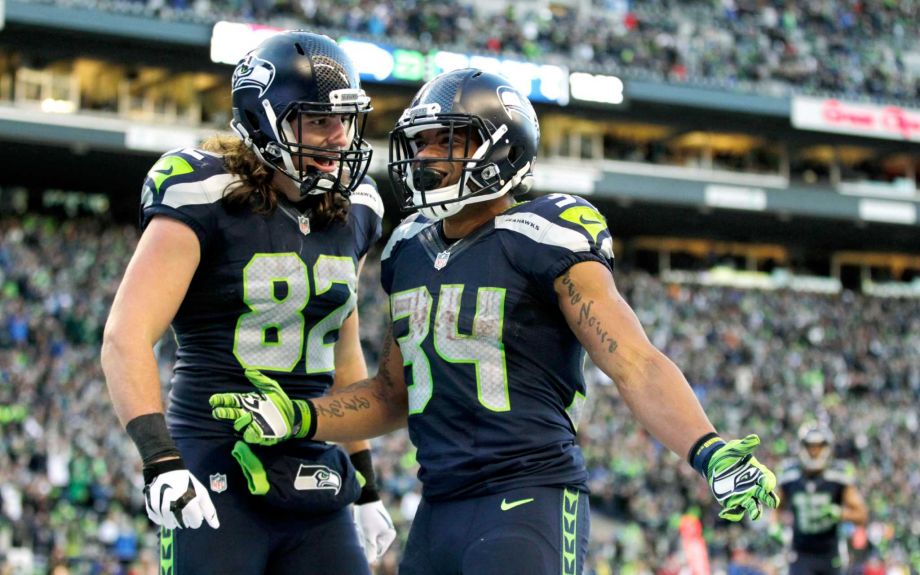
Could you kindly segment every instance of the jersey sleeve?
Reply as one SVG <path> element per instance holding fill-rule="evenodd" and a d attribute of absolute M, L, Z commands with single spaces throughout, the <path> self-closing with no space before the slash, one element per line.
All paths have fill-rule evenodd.
<path fill-rule="evenodd" d="M 777 484 L 782 488 L 799 480 L 801 476 L 801 472 L 800 468 L 795 461 L 791 460 L 783 462 L 780 468 L 780 471 L 777 476 Z"/>
<path fill-rule="evenodd" d="M 503 244 L 513 264 L 532 280 L 550 301 L 556 301 L 554 281 L 573 265 L 584 261 L 595 261 L 612 270 L 614 257 L 612 237 L 605 218 L 590 202 L 579 197 L 563 194 L 547 195 L 515 207 L 496 218 L 496 229 L 512 232 L 505 236 Z"/>
<path fill-rule="evenodd" d="M 155 216 L 166 216 L 184 223 L 196 233 L 203 251 L 215 223 L 213 206 L 221 199 L 224 189 L 233 181 L 233 177 L 225 172 L 221 157 L 192 149 L 169 151 L 161 157 L 148 172 L 142 189 L 140 223 L 143 230 Z"/>
<path fill-rule="evenodd" d="M 394 271 L 394 263 L 401 247 L 421 231 L 432 223 L 418 213 L 414 213 L 402 221 L 393 231 L 385 246 L 381 255 L 381 286 L 387 294 L 391 294 Z"/>
<path fill-rule="evenodd" d="M 841 460 L 833 460 L 825 472 L 825 480 L 845 486 L 855 485 L 855 468 L 851 463 Z"/>
<path fill-rule="evenodd" d="M 376 182 L 367 175 L 360 185 L 354 190 L 350 196 L 351 207 L 350 211 L 355 227 L 355 232 L 358 243 L 359 259 L 364 256 L 367 252 L 382 236 L 382 221 L 384 214 L 384 205 L 378 191 Z"/>

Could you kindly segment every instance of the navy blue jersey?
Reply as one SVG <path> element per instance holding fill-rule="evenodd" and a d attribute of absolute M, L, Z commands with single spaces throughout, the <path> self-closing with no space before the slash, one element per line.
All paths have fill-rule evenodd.
<path fill-rule="evenodd" d="M 358 261 L 381 235 L 382 204 L 374 183 L 369 178 L 352 194 L 348 222 L 310 231 L 309 221 L 284 199 L 271 215 L 259 215 L 247 210 L 229 210 L 221 198 L 238 177 L 226 172 L 221 156 L 192 148 L 166 153 L 150 170 L 142 191 L 142 226 L 156 216 L 168 216 L 189 225 L 200 241 L 201 259 L 187 293 L 172 323 L 179 344 L 167 419 L 175 436 L 232 433 L 232 427 L 211 418 L 208 400 L 213 392 L 253 391 L 253 386 L 243 375 L 243 368 L 256 368 L 276 379 L 291 397 L 315 397 L 325 392 L 333 382 L 334 360 L 333 347 L 344 319 L 355 309 Z"/>
<path fill-rule="evenodd" d="M 834 461 L 824 470 L 815 474 L 806 473 L 797 462 L 791 462 L 784 467 L 779 476 L 778 483 L 782 490 L 784 498 L 788 501 L 794 515 L 793 534 L 793 549 L 801 553 L 818 554 L 838 553 L 838 531 L 839 521 L 830 518 L 821 512 L 822 507 L 832 504 L 842 505 L 844 489 L 854 483 L 854 474 L 852 466 L 842 461 Z"/>
<path fill-rule="evenodd" d="M 553 282 L 573 264 L 590 260 L 612 267 L 612 241 L 603 217 L 584 199 L 555 193 L 511 208 L 468 236 L 448 245 L 438 224 L 416 213 L 395 230 L 383 253 L 381 276 L 384 289 L 390 296 L 392 326 L 405 363 L 405 377 L 409 390 L 409 434 L 417 449 L 424 495 L 432 500 L 489 494 L 526 486 L 572 486 L 585 490 L 586 474 L 582 455 L 575 442 L 576 424 L 586 396 L 583 375 L 584 350 L 568 326 L 559 306 Z"/>

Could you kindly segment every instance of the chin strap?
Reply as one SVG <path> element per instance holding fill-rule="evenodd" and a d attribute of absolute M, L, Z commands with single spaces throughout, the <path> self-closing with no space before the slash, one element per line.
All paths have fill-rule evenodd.
<path fill-rule="evenodd" d="M 329 174 L 310 169 L 304 179 L 300 181 L 299 186 L 301 199 L 305 198 L 310 195 L 320 195 L 334 190 L 336 186 L 336 179 Z"/>

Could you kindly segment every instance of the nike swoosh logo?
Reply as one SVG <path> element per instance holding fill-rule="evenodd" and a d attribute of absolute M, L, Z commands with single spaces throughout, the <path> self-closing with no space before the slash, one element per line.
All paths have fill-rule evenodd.
<path fill-rule="evenodd" d="M 602 225 L 602 222 L 596 220 L 586 219 L 582 214 L 579 219 L 580 223 L 584 225 Z"/>
<path fill-rule="evenodd" d="M 528 498 L 510 502 L 507 502 L 504 498 L 500 504 L 501 511 L 507 511 L 517 507 L 534 501 L 534 498 Z"/>
<path fill-rule="evenodd" d="M 171 175 L 174 170 L 174 166 L 170 165 L 168 169 L 156 169 L 155 171 L 166 176 L 167 176 Z"/>

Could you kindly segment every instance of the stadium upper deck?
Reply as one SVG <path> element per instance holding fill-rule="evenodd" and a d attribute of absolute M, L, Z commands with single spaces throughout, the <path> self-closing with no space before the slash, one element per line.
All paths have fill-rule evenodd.
<path fill-rule="evenodd" d="M 674 42 L 679 55 L 699 62 L 740 58 L 749 39 L 767 56 L 791 36 L 832 50 L 843 29 L 866 36 L 851 49 L 893 50 L 898 82 L 917 88 L 913 67 L 917 25 L 908 2 L 863 3 L 858 10 L 848 4 L 821 3 L 771 14 L 772 3 L 730 3 L 717 15 L 704 3 L 636 3 L 628 13 L 599 9 L 590 2 L 536 3 L 534 10 L 485 8 L 434 2 L 227 2 L 223 0 L 144 2 L 48 2 L 10 0 L 0 41 L 0 141 L 5 149 L 5 168 L 0 175 L 0 206 L 12 202 L 11 189 L 39 209 L 51 189 L 103 194 L 118 218 L 134 218 L 138 183 L 155 156 L 169 148 L 189 145 L 227 125 L 229 63 L 267 28 L 260 25 L 214 21 L 225 17 L 273 22 L 282 27 L 319 26 L 350 44 L 376 106 L 368 131 L 378 151 L 372 170 L 385 187 L 386 133 L 420 81 L 438 71 L 461 65 L 491 66 L 528 85 L 541 116 L 543 138 L 537 188 L 544 192 L 566 191 L 588 195 L 604 208 L 619 237 L 658 236 L 704 237 L 729 241 L 807 244 L 807 250 L 860 250 L 916 252 L 920 230 L 920 108 L 865 102 L 874 92 L 839 93 L 843 100 L 789 94 L 779 84 L 798 85 L 798 80 L 764 76 L 757 85 L 736 74 L 733 83 L 690 71 L 716 68 L 684 64 L 685 74 L 658 73 L 668 53 L 641 47 L 648 42 Z M 600 73 L 600 56 L 590 66 L 574 47 L 559 48 L 547 31 L 564 30 L 573 43 L 583 28 L 612 30 L 604 46 L 625 42 L 642 58 L 616 64 L 617 75 Z M 534 17 L 539 65 L 512 58 L 514 42 L 479 45 L 479 35 L 531 34 Z M 707 41 L 716 22 L 732 35 L 734 45 Z M 870 60 L 851 55 L 847 61 L 863 75 L 875 74 Z M 795 67 L 786 57 L 774 69 L 787 72 Z M 54 158 L 57 170 L 44 169 L 47 158 Z"/>

